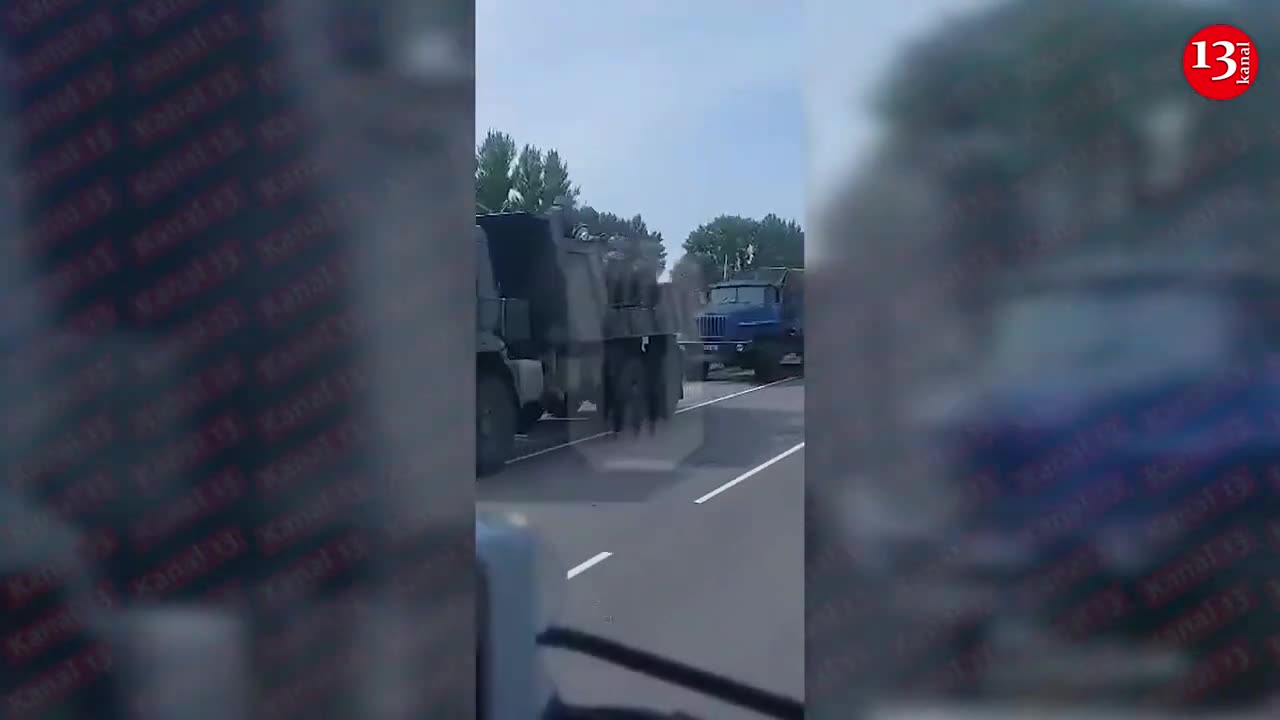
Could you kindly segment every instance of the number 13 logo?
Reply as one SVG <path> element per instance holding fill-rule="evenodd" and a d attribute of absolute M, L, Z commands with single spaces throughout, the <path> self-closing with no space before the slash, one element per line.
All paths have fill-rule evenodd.
<path fill-rule="evenodd" d="M 1220 75 L 1211 78 L 1210 82 L 1216 82 L 1235 76 L 1238 66 L 1233 56 L 1237 47 L 1234 43 L 1227 41 L 1217 41 L 1212 44 L 1214 48 L 1222 49 L 1222 54 L 1214 61 L 1226 64 L 1227 70 Z M 1210 65 L 1206 61 L 1206 41 L 1197 41 L 1190 43 L 1196 48 L 1197 58 L 1196 64 L 1191 69 L 1210 69 Z M 1243 47 L 1248 48 L 1247 44 Z"/>
<path fill-rule="evenodd" d="M 1204 97 L 1215 100 L 1230 100 L 1242 94 L 1253 84 L 1257 70 L 1257 56 L 1256 49 L 1250 38 L 1242 31 L 1230 25 L 1214 25 L 1202 29 L 1189 40 L 1184 50 L 1183 65 L 1184 74 L 1192 89 Z"/>

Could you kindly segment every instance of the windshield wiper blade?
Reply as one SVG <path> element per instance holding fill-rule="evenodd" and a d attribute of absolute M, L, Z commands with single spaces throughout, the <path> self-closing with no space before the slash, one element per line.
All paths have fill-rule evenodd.
<path fill-rule="evenodd" d="M 597 635 L 569 628 L 551 626 L 537 637 L 538 644 L 545 647 L 569 650 L 597 658 L 618 666 L 664 681 L 779 720 L 803 720 L 805 714 L 803 702 L 644 651 L 617 642 Z"/>

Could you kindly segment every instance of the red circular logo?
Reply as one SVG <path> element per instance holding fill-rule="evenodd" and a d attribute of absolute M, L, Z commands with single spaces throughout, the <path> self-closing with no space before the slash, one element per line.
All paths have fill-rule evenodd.
<path fill-rule="evenodd" d="M 1256 81 L 1257 65 L 1257 51 L 1249 36 L 1239 29 L 1229 25 L 1213 25 L 1204 28 L 1191 37 L 1184 50 L 1183 65 L 1184 74 L 1191 87 L 1203 97 L 1214 100 L 1230 100 L 1243 94 Z"/>

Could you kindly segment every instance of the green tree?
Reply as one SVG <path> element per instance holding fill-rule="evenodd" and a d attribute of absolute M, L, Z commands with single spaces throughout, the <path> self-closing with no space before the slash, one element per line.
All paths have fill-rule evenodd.
<path fill-rule="evenodd" d="M 713 282 L 739 271 L 771 266 L 804 267 L 804 234 L 799 224 L 793 221 L 785 220 L 772 213 L 760 220 L 733 215 L 721 215 L 693 230 L 682 245 L 686 255 L 694 256 L 707 274 L 708 282 Z"/>
<path fill-rule="evenodd" d="M 709 255 L 685 252 L 674 264 L 671 271 L 671 281 L 683 287 L 698 290 L 705 290 L 708 284 L 717 277 L 719 272 L 714 258 Z"/>
<path fill-rule="evenodd" d="M 652 254 L 652 261 L 657 270 L 657 274 L 661 275 L 666 269 L 668 261 L 668 256 L 664 238 L 661 232 L 650 232 L 648 236 L 650 243 L 649 250 Z"/>
<path fill-rule="evenodd" d="M 757 267 L 804 267 L 804 232 L 797 222 L 783 219 L 771 212 L 757 223 L 753 240 L 754 253 L 752 259 L 752 264 Z"/>
<path fill-rule="evenodd" d="M 585 225 L 590 233 L 594 236 L 606 237 L 626 235 L 628 229 L 627 221 L 612 212 L 602 212 L 589 205 L 581 207 L 578 216 L 579 222 Z"/>
<path fill-rule="evenodd" d="M 577 221 L 585 226 L 593 236 L 611 240 L 625 248 L 637 262 L 641 260 L 653 267 L 658 276 L 666 269 L 667 253 L 663 238 L 660 232 L 651 231 L 639 213 L 628 220 L 612 212 L 601 212 L 591 206 L 582 206 L 577 213 Z"/>
<path fill-rule="evenodd" d="M 752 219 L 734 215 L 721 215 L 694 229 L 685 240 L 682 246 L 686 253 L 710 258 L 714 264 L 708 277 L 709 282 L 721 280 L 726 274 L 752 267 L 752 246 L 758 223 Z"/>
<path fill-rule="evenodd" d="M 509 134 L 491 129 L 479 146 L 476 153 L 476 201 L 480 212 L 488 211 L 497 212 L 508 208 L 513 187 L 512 169 L 516 158 L 516 144 Z"/>
<path fill-rule="evenodd" d="M 627 238 L 633 242 L 637 256 L 653 267 L 658 275 L 662 274 L 666 267 L 667 258 L 665 245 L 661 233 L 650 230 L 640 214 L 637 214 L 622 224 L 620 235 Z"/>
<path fill-rule="evenodd" d="M 543 205 L 544 201 L 544 176 L 545 162 L 542 150 L 526 143 L 516 161 L 513 179 L 513 185 L 516 198 L 513 205 L 516 209 L 532 212 L 540 212 L 546 209 Z"/>
<path fill-rule="evenodd" d="M 528 143 L 517 154 L 515 141 L 506 133 L 490 130 L 476 152 L 476 187 L 478 211 L 518 210 L 532 212 L 545 212 L 558 202 L 565 204 L 573 213 L 574 220 L 585 225 L 592 235 L 613 240 L 639 261 L 651 266 L 659 276 L 667 267 L 667 251 L 662 234 L 649 229 L 642 216 L 638 214 L 628 219 L 611 212 L 601 212 L 589 206 L 578 207 L 580 189 L 572 181 L 567 163 L 556 149 L 544 151 Z"/>
<path fill-rule="evenodd" d="M 548 209 L 558 202 L 568 209 L 575 208 L 581 190 L 571 182 L 568 167 L 557 150 L 551 149 L 545 153 L 542 182 L 543 186 L 542 209 Z"/>

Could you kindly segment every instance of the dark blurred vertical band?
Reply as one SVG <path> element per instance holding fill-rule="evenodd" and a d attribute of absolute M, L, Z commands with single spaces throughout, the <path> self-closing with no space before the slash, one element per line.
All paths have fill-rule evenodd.
<path fill-rule="evenodd" d="M 92 1 L 75 3 L 17 2 L 0 14 L 7 86 L 4 149 L 15 157 L 0 194 L 19 196 L 14 232 L 5 215 L 0 296 L 10 310 L 29 301 L 49 310 L 48 317 L 23 316 L 19 331 L 6 328 L 2 401 L 11 409 L 69 385 L 87 363 L 104 362 L 117 372 L 85 402 L 104 418 L 94 427 L 82 417 L 40 418 L 35 440 L 101 426 L 114 428 L 113 442 L 62 465 L 41 466 L 39 443 L 4 439 L 5 492 L 39 504 L 97 476 L 112 478 L 116 489 L 61 519 L 80 532 L 112 531 L 126 541 L 92 572 L 123 605 L 209 607 L 249 629 L 249 698 L 213 698 L 219 705 L 254 706 L 254 717 L 464 718 L 475 716 L 473 261 L 474 8 L 472 0 L 137 2 Z M 133 182 L 217 127 L 234 127 L 250 150 L 192 172 L 185 184 L 138 201 Z M 140 550 L 129 534 L 220 471 L 238 472 L 245 482 L 240 496 Z M 135 414 L 228 357 L 242 367 L 243 382 L 196 410 L 170 418 L 149 434 L 134 432 Z M 235 184 L 243 191 L 229 216 L 201 227 L 180 227 L 181 241 L 144 263 L 136 240 L 210 188 Z M 157 470 L 146 493 L 129 485 L 184 435 L 207 427 L 219 415 L 241 419 L 240 441 L 182 468 Z M 341 373 L 356 380 L 305 427 L 277 440 L 261 430 L 262 418 L 318 380 Z M 313 363 L 268 378 L 263 365 L 319 322 L 355 316 L 358 332 Z M 111 123 L 116 151 L 42 185 L 31 172 L 70 139 L 98 122 Z M 236 533 L 246 552 L 179 585 L 156 581 L 156 568 L 221 532 Z M 235 14 L 238 32 L 198 41 L 202 50 L 148 86 L 130 71 L 222 13 Z M 64 297 L 34 299 L 56 268 L 97 251 L 115 257 L 116 270 Z M 195 295 L 181 271 L 220 247 L 222 279 L 193 300 L 139 312 L 138 297 L 162 285 L 171 296 Z M 118 201 L 86 225 L 53 229 L 45 218 L 96 185 Z M 182 353 L 175 342 L 200 317 L 237 304 L 243 314 L 212 346 Z M 112 682 L 133 689 L 168 668 L 127 661 L 129 643 L 139 639 L 117 619 Z M 283 492 L 268 491 L 272 475 L 306 443 L 323 440 L 330 454 Z M 273 296 L 320 272 L 332 293 L 315 292 L 290 320 L 272 320 Z M 74 336 L 79 352 L 55 365 L 18 363 L 15 352 L 51 336 Z M 272 522 L 296 523 L 319 499 L 329 511 L 284 549 L 270 547 Z M 272 237 L 321 215 L 328 225 L 292 251 L 270 261 Z M 141 138 L 139 121 L 166 101 L 199 87 L 204 96 L 150 125 L 155 138 Z M 277 198 L 265 190 L 312 161 L 324 169 Z M 53 97 L 87 78 L 101 98 L 83 107 Z M 48 43 L 97 14 L 97 25 L 51 52 Z M 5 686 L 37 681 L 44 669 L 31 665 L 4 677 Z M 115 319 L 90 326 L 69 321 L 93 306 Z M 333 566 L 295 584 L 318 553 Z M 262 137 L 274 117 L 277 134 L 269 150 Z M 221 70 L 222 86 L 199 85 Z M 96 717 L 125 717 L 116 709 L 102 708 Z M 83 204 L 82 217 L 103 210 Z M 126 706 L 140 701 L 124 688 Z"/>

